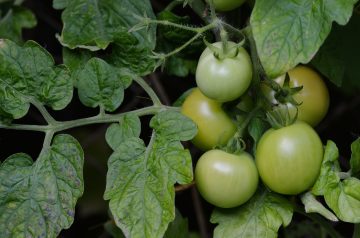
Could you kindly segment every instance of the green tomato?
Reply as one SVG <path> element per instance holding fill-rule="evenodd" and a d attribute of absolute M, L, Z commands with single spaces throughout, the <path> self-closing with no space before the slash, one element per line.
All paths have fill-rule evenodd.
<path fill-rule="evenodd" d="M 263 182 L 272 190 L 281 194 L 294 195 L 305 191 L 311 187 L 315 182 L 319 174 L 323 157 L 323 145 L 318 135 L 312 127 L 302 121 L 276 130 L 270 129 L 262 136 L 257 146 L 255 159 L 259 174 Z"/>
<path fill-rule="evenodd" d="M 198 134 L 193 138 L 192 142 L 195 146 L 204 151 L 209 150 L 213 148 L 218 145 L 222 145 L 226 144 L 229 139 L 235 134 L 236 130 L 236 126 L 229 116 L 224 112 L 222 108 L 222 104 L 218 102 L 208 98 L 202 94 L 198 88 L 195 88 L 186 98 L 181 108 L 181 112 L 188 117 L 194 121 L 198 128 Z"/>
<path fill-rule="evenodd" d="M 258 173 L 253 158 L 248 153 L 244 152 L 239 155 L 232 154 L 219 150 L 210 150 L 202 155 L 196 164 L 195 173 L 195 181 L 198 190 L 204 199 L 215 206 L 223 208 L 229 208 L 238 206 L 244 203 L 250 199 L 256 191 L 258 184 Z"/>
<path fill-rule="evenodd" d="M 196 81 L 197 85 L 204 95 L 212 99 L 222 102 L 231 101 L 241 96 L 247 90 L 250 85 L 252 77 L 252 65 L 250 57 L 244 48 L 240 47 L 239 46 L 237 55 L 233 57 L 226 57 L 223 59 L 218 59 L 210 49 L 206 48 L 201 55 L 199 59 L 196 71 Z M 212 44 L 214 47 L 221 48 L 223 43 L 217 42 Z M 228 42 L 229 49 L 232 47 L 237 47 L 234 42 Z"/>
<path fill-rule="evenodd" d="M 330 99 L 328 90 L 323 80 L 319 74 L 310 68 L 305 66 L 298 66 L 288 72 L 290 80 L 290 87 L 294 87 L 303 86 L 303 89 L 292 97 L 299 103 L 302 103 L 298 107 L 298 120 L 301 120 L 311 125 L 311 126 L 315 126 L 324 118 L 327 113 L 329 106 Z M 274 97 L 275 92 L 266 86 L 262 87 L 264 93 L 272 103 L 276 104 L 278 103 Z M 274 79 L 278 84 L 283 85 L 285 77 L 284 75 Z M 292 113 L 296 113 L 296 109 L 294 105 L 287 103 L 286 107 L 287 106 Z"/>
<path fill-rule="evenodd" d="M 213 3 L 216 10 L 221 11 L 229 11 L 239 7 L 247 0 L 213 0 Z M 209 0 L 206 1 L 209 2 Z"/>

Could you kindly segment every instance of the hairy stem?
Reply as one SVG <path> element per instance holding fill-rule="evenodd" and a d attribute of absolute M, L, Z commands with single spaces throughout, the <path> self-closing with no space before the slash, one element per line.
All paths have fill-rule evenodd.
<path fill-rule="evenodd" d="M 169 57 L 178 53 L 184 49 L 198 38 L 202 35 L 202 33 L 198 33 L 190 39 L 185 43 L 178 48 L 177 48 L 174 50 L 168 53 L 164 54 L 159 54 L 159 58 L 160 58 L 164 59 Z"/>
<path fill-rule="evenodd" d="M 265 76 L 264 71 L 261 64 L 260 60 L 258 57 L 255 41 L 252 34 L 251 29 L 252 28 L 244 28 L 244 32 L 249 42 L 250 48 L 251 62 L 252 60 L 253 66 L 253 70 L 254 74 L 253 79 L 253 84 L 256 84 L 254 85 L 259 86 L 261 80 L 261 76 Z"/>
<path fill-rule="evenodd" d="M 164 20 L 160 20 L 148 19 L 147 22 L 149 24 L 153 24 L 160 25 L 169 26 L 181 29 L 198 33 L 200 32 L 204 32 L 203 31 L 202 29 L 205 27 L 193 27 L 180 24 L 171 22 L 172 21 Z"/>
<path fill-rule="evenodd" d="M 222 50 L 224 55 L 227 55 L 228 53 L 228 34 L 224 27 L 222 26 L 224 25 L 219 24 L 220 32 L 220 36 L 222 44 Z"/>
<path fill-rule="evenodd" d="M 215 21 L 217 18 L 215 9 L 214 5 L 213 0 L 209 0 L 211 1 L 208 1 L 210 9 L 210 14 L 212 21 Z"/>

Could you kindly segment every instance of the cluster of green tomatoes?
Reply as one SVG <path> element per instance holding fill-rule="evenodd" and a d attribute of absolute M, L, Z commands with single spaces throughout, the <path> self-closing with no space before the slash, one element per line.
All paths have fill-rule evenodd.
<path fill-rule="evenodd" d="M 303 88 L 291 97 L 300 103 L 295 105 L 290 102 L 279 102 L 275 90 L 267 84 L 260 84 L 259 89 L 270 104 L 275 105 L 280 110 L 286 110 L 297 119 L 294 123 L 277 128 L 270 128 L 261 137 L 256 146 L 254 156 L 245 150 L 233 153 L 221 149 L 237 132 L 239 125 L 223 108 L 224 104 L 241 100 L 245 95 L 249 95 L 253 76 L 253 70 L 251 58 L 244 48 L 228 40 L 226 54 L 217 54 L 213 49 L 223 49 L 223 42 L 216 42 L 206 48 L 199 59 L 195 77 L 197 85 L 187 96 L 182 106 L 182 113 L 192 119 L 198 127 L 198 132 L 192 142 L 195 146 L 204 152 L 197 162 L 195 170 L 195 182 L 198 189 L 203 198 L 217 207 L 228 208 L 239 206 L 249 200 L 257 190 L 260 180 L 270 190 L 277 193 L 288 195 L 296 195 L 308 190 L 315 182 L 319 174 L 323 156 L 323 144 L 313 127 L 317 125 L 326 115 L 329 105 L 329 94 L 327 88 L 320 75 L 308 66 L 298 66 L 287 72 L 288 82 L 292 88 L 301 87 Z M 272 80 L 280 86 L 284 84 L 285 75 Z"/>

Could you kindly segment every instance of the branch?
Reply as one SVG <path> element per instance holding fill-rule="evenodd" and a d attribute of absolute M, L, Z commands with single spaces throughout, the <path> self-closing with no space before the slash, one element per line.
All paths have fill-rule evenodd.
<path fill-rule="evenodd" d="M 146 92 L 150 97 L 155 107 L 156 106 L 161 106 L 162 104 L 159 98 L 152 88 L 147 84 L 143 78 L 139 77 L 135 77 L 134 79 Z"/>

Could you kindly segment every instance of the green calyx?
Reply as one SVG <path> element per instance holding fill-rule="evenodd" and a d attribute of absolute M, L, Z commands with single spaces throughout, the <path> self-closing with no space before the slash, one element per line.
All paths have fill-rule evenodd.
<path fill-rule="evenodd" d="M 207 47 L 213 52 L 214 57 L 218 59 L 218 60 L 222 60 L 228 58 L 234 58 L 238 55 L 239 51 L 239 48 L 244 44 L 244 40 L 236 44 L 229 47 L 228 41 L 223 41 L 222 44 L 221 48 L 217 47 L 210 43 L 204 38 L 204 42 Z"/>
<path fill-rule="evenodd" d="M 288 74 L 289 73 L 286 73 L 284 82 L 282 86 L 282 87 L 277 86 L 275 89 L 273 88 L 275 91 L 275 99 L 279 102 L 283 104 L 290 103 L 295 106 L 297 106 L 301 105 L 302 102 L 297 102 L 294 98 L 293 96 L 302 90 L 303 86 L 295 87 L 290 87 L 290 78 Z"/>
<path fill-rule="evenodd" d="M 291 125 L 297 120 L 298 112 L 298 110 L 296 106 L 296 111 L 295 113 L 289 109 L 289 108 L 285 103 L 284 105 L 276 106 L 270 111 L 266 113 L 266 116 L 269 123 L 272 127 L 272 128 L 277 129 Z"/>
<path fill-rule="evenodd" d="M 244 150 L 245 152 L 246 147 L 246 143 L 245 142 L 242 138 L 237 132 L 228 142 L 224 147 L 220 148 L 220 149 L 232 154 L 241 154 Z"/>

